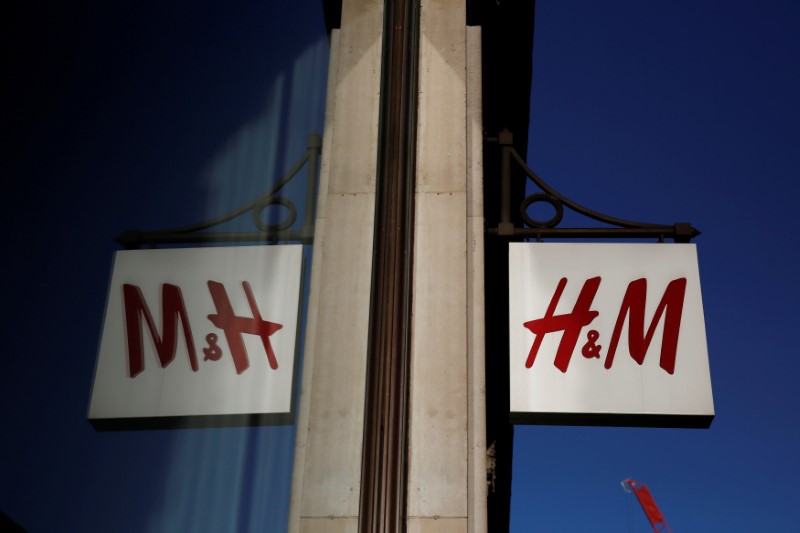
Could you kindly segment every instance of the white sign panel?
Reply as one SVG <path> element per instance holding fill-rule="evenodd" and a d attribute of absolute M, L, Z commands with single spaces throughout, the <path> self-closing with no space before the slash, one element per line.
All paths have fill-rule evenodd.
<path fill-rule="evenodd" d="M 575 244 L 511 243 L 509 248 L 510 406 L 512 421 L 537 423 L 709 427 L 714 414 L 696 249 L 693 244 Z"/>
<path fill-rule="evenodd" d="M 175 421 L 177 417 L 206 417 L 204 423 L 178 422 L 181 426 L 291 422 L 302 265 L 302 245 L 120 251 L 116 253 L 102 332 L 88 417 L 98 426 L 121 419 L 148 423 L 157 420 Z M 125 427 L 124 423 L 105 425 Z"/>

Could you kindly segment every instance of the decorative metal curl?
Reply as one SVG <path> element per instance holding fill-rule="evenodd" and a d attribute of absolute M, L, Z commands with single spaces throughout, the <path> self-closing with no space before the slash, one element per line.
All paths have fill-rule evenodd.
<path fill-rule="evenodd" d="M 501 148 L 501 176 L 500 219 L 497 227 L 485 229 L 488 235 L 511 238 L 516 237 L 543 239 L 548 237 L 557 238 L 656 238 L 660 243 L 666 238 L 671 238 L 676 242 L 688 242 L 701 233 L 689 223 L 676 223 L 672 225 L 645 223 L 626 220 L 602 214 L 585 207 L 563 196 L 541 179 L 526 163 L 513 147 L 513 135 L 505 128 L 496 138 L 487 138 L 486 142 L 499 144 Z M 522 219 L 528 227 L 515 227 L 511 219 L 511 163 L 512 159 L 542 192 L 529 195 L 522 202 L 520 209 Z M 576 213 L 611 226 L 606 228 L 556 228 L 562 219 L 564 206 Z M 527 212 L 528 207 L 537 202 L 547 202 L 557 210 L 554 217 L 546 221 L 539 221 L 529 216 Z"/>
<path fill-rule="evenodd" d="M 543 228 L 553 228 L 559 224 L 563 217 L 563 204 L 557 199 L 547 194 L 539 193 L 535 193 L 526 197 L 523 201 L 520 207 L 520 213 L 523 220 L 526 224 L 532 227 Z M 545 221 L 539 221 L 530 216 L 527 211 L 530 206 L 538 202 L 542 202 L 547 203 L 555 209 L 555 214 L 552 218 Z"/>
<path fill-rule="evenodd" d="M 296 220 L 297 216 L 297 209 L 291 201 L 285 198 L 273 196 L 258 205 L 254 206 L 252 213 L 254 224 L 263 231 L 272 233 L 286 230 L 292 226 Z M 288 211 L 284 219 L 278 223 L 265 223 L 262 218 L 265 211 L 272 206 L 284 206 Z"/>
<path fill-rule="evenodd" d="M 136 248 L 145 245 L 222 242 L 297 242 L 308 244 L 313 243 L 316 181 L 318 165 L 322 144 L 320 134 L 312 133 L 308 138 L 306 151 L 287 173 L 266 192 L 254 200 L 225 215 L 187 226 L 150 232 L 126 231 L 116 238 L 116 242 L 128 248 Z M 308 162 L 305 212 L 302 226 L 296 230 L 290 229 L 297 219 L 297 210 L 293 202 L 277 193 L 299 173 Z M 202 232 L 236 218 L 250 211 L 255 225 L 259 231 L 249 232 Z M 265 210 L 275 205 L 285 207 L 288 211 L 287 216 L 277 223 L 266 223 L 261 219 Z"/>

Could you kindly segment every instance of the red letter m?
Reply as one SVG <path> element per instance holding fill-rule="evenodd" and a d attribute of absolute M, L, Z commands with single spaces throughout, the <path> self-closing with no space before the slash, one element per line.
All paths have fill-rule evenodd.
<path fill-rule="evenodd" d="M 198 367 L 192 335 L 181 292 L 178 286 L 167 284 L 162 284 L 162 323 L 163 339 L 159 334 L 148 307 L 138 286 L 127 284 L 123 284 L 123 292 L 130 378 L 136 377 L 144 368 L 143 347 L 141 320 L 143 316 L 147 325 L 156 350 L 161 367 L 165 367 L 174 359 L 177 343 L 177 321 L 180 317 L 191 367 L 194 371 L 198 371 Z"/>
<path fill-rule="evenodd" d="M 660 363 L 661 368 L 670 374 L 674 374 L 678 339 L 686 286 L 686 278 L 679 278 L 669 282 L 646 333 L 644 329 L 644 320 L 647 286 L 646 278 L 641 278 L 630 283 L 624 296 L 615 326 L 604 366 L 607 369 L 611 368 L 625 318 L 629 315 L 628 337 L 629 351 L 631 356 L 639 365 L 643 364 L 645 356 L 652 340 L 657 325 L 661 318 L 665 314 Z"/>

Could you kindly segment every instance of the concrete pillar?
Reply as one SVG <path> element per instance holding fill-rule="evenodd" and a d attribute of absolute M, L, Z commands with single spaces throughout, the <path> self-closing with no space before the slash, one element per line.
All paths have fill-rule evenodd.
<path fill-rule="evenodd" d="M 341 30 L 334 30 L 331 41 L 331 55 L 310 295 L 298 422 L 289 527 L 291 532 L 356 532 L 359 507 L 368 317 L 370 298 L 380 82 L 383 10 L 383 0 L 344 0 Z"/>
<path fill-rule="evenodd" d="M 483 382 L 483 283 L 482 152 L 480 52 L 480 29 L 466 27 L 465 1 L 450 0 L 422 0 L 421 9 L 416 211 L 411 380 L 408 505 L 408 532 L 462 532 L 486 531 L 485 408 Z"/>
<path fill-rule="evenodd" d="M 482 158 L 480 28 L 466 28 L 465 0 L 422 0 L 421 9 L 415 239 L 414 246 L 407 505 L 408 532 L 486 532 L 486 464 L 484 384 Z M 382 0 L 344 0 L 341 29 L 333 31 L 329 83 L 306 340 L 290 518 L 290 532 L 357 532 L 358 524 L 375 197 L 383 12 Z"/>
<path fill-rule="evenodd" d="M 468 416 L 468 533 L 485 533 L 487 529 L 487 472 L 485 350 L 484 248 L 483 185 L 482 61 L 481 52 L 482 48 L 480 27 L 467 27 L 467 113 L 466 122 L 467 166 L 467 340 Z"/>

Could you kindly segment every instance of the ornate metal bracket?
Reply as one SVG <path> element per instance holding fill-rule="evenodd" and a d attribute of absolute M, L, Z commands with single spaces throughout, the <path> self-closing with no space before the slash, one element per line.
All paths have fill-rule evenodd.
<path fill-rule="evenodd" d="M 198 243 L 221 242 L 297 242 L 310 245 L 313 241 L 314 229 L 316 181 L 322 142 L 320 135 L 313 132 L 307 139 L 307 150 L 287 173 L 265 193 L 254 200 L 227 214 L 202 222 L 182 227 L 148 232 L 134 231 L 125 231 L 114 240 L 129 249 L 145 245 Z M 278 192 L 297 175 L 308 162 L 308 167 L 304 217 L 302 226 L 298 229 L 291 229 L 297 218 L 297 209 L 291 200 L 283 196 L 278 196 Z M 259 231 L 245 232 L 202 232 L 205 230 L 237 218 L 247 212 L 251 213 L 255 225 Z M 287 210 L 285 217 L 279 223 L 265 223 L 262 218 L 265 210 L 272 206 L 281 206 Z"/>
<path fill-rule="evenodd" d="M 601 214 L 580 205 L 563 196 L 541 179 L 525 162 L 519 155 L 513 146 L 513 134 L 505 128 L 497 137 L 487 138 L 485 142 L 499 144 L 501 148 L 501 194 L 500 221 L 497 227 L 485 229 L 488 235 L 511 238 L 516 237 L 535 238 L 540 241 L 544 238 L 656 238 L 660 242 L 669 237 L 676 242 L 688 242 L 701 233 L 689 223 L 678 223 L 667 225 L 644 223 L 625 220 Z M 520 206 L 520 214 L 527 227 L 515 227 L 511 217 L 511 162 L 512 158 L 542 192 L 531 194 L 524 198 Z M 562 219 L 565 207 L 591 219 L 613 226 L 605 228 L 556 228 Z M 537 220 L 528 214 L 527 209 L 537 202 L 545 202 L 554 208 L 555 214 L 551 219 L 543 221 Z"/>

